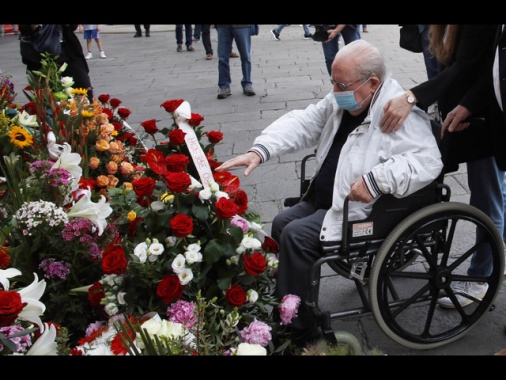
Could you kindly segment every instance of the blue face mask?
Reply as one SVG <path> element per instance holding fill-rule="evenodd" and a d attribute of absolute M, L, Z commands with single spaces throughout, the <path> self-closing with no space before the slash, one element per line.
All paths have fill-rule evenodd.
<path fill-rule="evenodd" d="M 360 89 L 370 78 L 369 78 L 360 86 L 356 90 L 352 91 L 348 91 L 334 92 L 334 95 L 337 105 L 344 110 L 353 111 L 360 109 L 369 96 L 364 99 L 359 105 L 355 99 L 354 93 Z"/>

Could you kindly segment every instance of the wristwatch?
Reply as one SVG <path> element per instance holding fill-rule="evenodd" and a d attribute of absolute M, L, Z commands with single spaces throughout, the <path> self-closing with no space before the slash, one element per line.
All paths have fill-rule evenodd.
<path fill-rule="evenodd" d="M 416 102 L 416 100 L 412 92 L 408 91 L 405 92 L 406 99 L 408 103 L 414 105 Z"/>

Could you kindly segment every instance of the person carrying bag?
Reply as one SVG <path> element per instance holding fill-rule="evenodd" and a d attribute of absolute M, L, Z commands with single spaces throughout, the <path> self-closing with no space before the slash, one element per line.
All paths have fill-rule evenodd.
<path fill-rule="evenodd" d="M 20 51 L 23 63 L 26 64 L 29 69 L 40 66 L 41 56 L 42 53 L 49 53 L 55 57 L 61 55 L 61 48 L 62 32 L 60 24 L 40 24 L 38 25 L 26 25 L 20 26 L 21 31 L 20 44 Z"/>

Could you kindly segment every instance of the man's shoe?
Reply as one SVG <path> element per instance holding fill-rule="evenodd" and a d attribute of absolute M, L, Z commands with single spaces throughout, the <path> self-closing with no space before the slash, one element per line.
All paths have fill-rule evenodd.
<path fill-rule="evenodd" d="M 146 37 L 150 37 L 150 32 L 148 31 L 146 31 L 145 34 Z"/>
<path fill-rule="evenodd" d="M 230 55 L 231 58 L 239 58 L 239 54 L 238 54 L 233 51 L 232 51 Z"/>
<path fill-rule="evenodd" d="M 188 46 L 187 49 L 187 51 L 193 52 L 196 50 L 192 47 L 194 46 Z"/>
<path fill-rule="evenodd" d="M 248 96 L 252 96 L 256 95 L 252 87 L 253 86 L 245 86 L 243 89 L 243 93 Z"/>
<path fill-rule="evenodd" d="M 481 300 L 485 295 L 488 289 L 488 283 L 479 284 L 476 282 L 459 282 L 452 288 L 455 293 L 457 299 L 461 306 L 464 307 L 469 305 L 474 302 L 474 300 L 463 295 L 462 294 L 468 295 L 470 297 Z M 439 305 L 444 308 L 456 308 L 452 301 L 449 297 L 443 297 L 438 300 Z"/>
<path fill-rule="evenodd" d="M 231 95 L 231 91 L 230 88 L 220 88 L 217 97 L 219 99 L 223 99 Z"/>
<path fill-rule="evenodd" d="M 101 59 L 105 59 L 106 57 L 105 53 L 102 51 L 100 53 L 100 57 Z"/>
<path fill-rule="evenodd" d="M 307 39 L 311 39 L 312 38 L 312 34 L 310 33 L 308 34 L 304 34 L 304 37 L 302 38 Z"/>
<path fill-rule="evenodd" d="M 183 50 L 182 49 L 182 45 L 178 45 L 177 48 L 177 52 L 182 52 Z"/>
<path fill-rule="evenodd" d="M 141 37 L 142 37 L 142 33 L 136 32 L 138 33 L 135 33 L 134 37 L 133 35 L 134 38 Z"/>
<path fill-rule="evenodd" d="M 86 60 L 92 59 L 93 56 L 91 52 L 88 52 L 86 56 L 85 57 Z"/>
<path fill-rule="evenodd" d="M 271 34 L 273 35 L 276 40 L 280 40 L 279 36 L 281 35 L 274 30 L 271 30 Z"/>
<path fill-rule="evenodd" d="M 207 54 L 205 59 L 208 60 L 212 60 L 213 59 L 213 55 L 211 54 Z"/>

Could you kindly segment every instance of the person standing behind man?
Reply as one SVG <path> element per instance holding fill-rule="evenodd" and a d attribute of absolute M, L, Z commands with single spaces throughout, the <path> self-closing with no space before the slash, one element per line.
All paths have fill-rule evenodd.
<path fill-rule="evenodd" d="M 494 45 L 494 59 L 490 61 L 491 65 L 483 71 L 481 78 L 475 81 L 471 90 L 464 96 L 456 107 L 448 113 L 442 124 L 443 131 L 447 130 L 450 133 L 462 130 L 467 128 L 465 120 L 475 115 L 479 115 L 488 109 L 488 119 L 492 121 L 494 126 L 493 135 L 489 140 L 495 152 L 495 158 L 500 170 L 506 170 L 506 56 L 506 35 L 505 30 L 506 26 L 504 24 L 497 27 Z M 503 208 L 506 211 L 506 174 L 502 171 L 504 179 L 502 180 Z M 506 242 L 506 212 L 503 215 L 505 222 L 503 229 L 498 231 L 502 234 L 504 242 Z M 490 268 L 491 257 L 485 257 L 485 267 Z M 479 263 L 480 259 L 477 254 L 473 259 L 472 264 L 476 259 Z M 498 195 L 496 199 L 501 200 Z"/>
<path fill-rule="evenodd" d="M 92 58 L 93 56 L 91 49 L 92 49 L 92 39 L 95 39 L 99 52 L 100 58 L 105 59 L 106 57 L 105 53 L 103 50 L 102 44 L 100 38 L 100 29 L 99 25 L 89 24 L 83 24 L 83 32 L 84 30 L 83 36 L 87 43 L 87 54 L 85 57 L 87 60 Z"/>
<path fill-rule="evenodd" d="M 134 25 L 136 32 L 133 37 L 135 38 L 139 37 L 143 37 L 142 36 L 141 24 L 134 24 Z M 144 29 L 146 38 L 147 37 L 150 37 L 150 24 L 143 24 Z"/>
<path fill-rule="evenodd" d="M 251 39 L 250 24 L 228 24 L 224 25 L 216 25 L 218 40 L 218 55 L 219 59 L 218 66 L 218 85 L 219 89 L 217 99 L 223 99 L 231 95 L 231 90 L 230 88 L 231 80 L 229 59 L 232 51 L 233 41 L 235 40 L 240 55 L 242 74 L 241 85 L 243 89 L 243 94 L 254 97 L 255 93 L 252 86 L 251 73 Z"/>
<path fill-rule="evenodd" d="M 177 45 L 177 52 L 181 52 L 183 51 L 182 47 L 183 43 L 183 30 L 184 28 L 185 36 L 185 43 L 187 50 L 188 51 L 193 52 L 195 51 L 192 45 L 193 41 L 193 39 L 192 24 L 176 24 L 175 30 L 175 34 Z"/>
<path fill-rule="evenodd" d="M 333 25 L 323 25 L 323 27 L 327 29 L 328 36 L 327 40 L 322 42 L 322 46 L 326 65 L 329 75 L 331 75 L 331 68 L 334 58 L 339 50 L 339 36 L 342 35 L 345 45 L 353 41 L 357 40 L 361 38 L 360 31 L 360 24 L 335 24 Z M 315 29 L 317 26 L 315 24 Z"/>
<path fill-rule="evenodd" d="M 481 75 L 492 67 L 494 59 L 494 39 L 498 25 L 453 24 L 443 25 L 431 24 L 429 33 L 432 50 L 442 66 L 439 74 L 392 99 L 386 104 L 381 122 L 382 131 L 386 133 L 398 132 L 404 119 L 416 105 L 423 109 L 437 101 L 439 111 L 444 121 L 453 111 L 481 79 Z M 456 130 L 452 124 L 449 132 L 459 131 L 455 133 L 444 133 L 447 122 L 443 123 L 442 134 L 446 152 L 445 173 L 458 170 L 460 163 L 465 162 L 467 166 L 467 177 L 470 193 L 469 204 L 477 208 L 489 216 L 501 233 L 504 229 L 504 211 L 503 188 L 505 177 L 506 159 L 504 146 L 498 145 L 498 141 L 503 141 L 496 135 L 498 119 L 490 116 L 492 99 L 487 96 L 487 106 L 474 113 L 474 117 L 483 117 L 486 121 L 481 125 L 471 126 L 469 122 L 463 123 Z M 462 308 L 472 304 L 474 299 L 481 299 L 487 292 L 488 284 L 475 281 L 460 281 L 451 284 L 451 288 Z M 482 277 L 491 275 L 491 245 L 479 245 L 473 255 L 467 275 L 471 277 Z M 447 296 L 439 299 L 440 306 L 447 308 L 455 308 L 453 301 Z M 482 238 L 477 235 L 477 242 Z M 460 294 L 468 294 L 466 298 Z"/>

